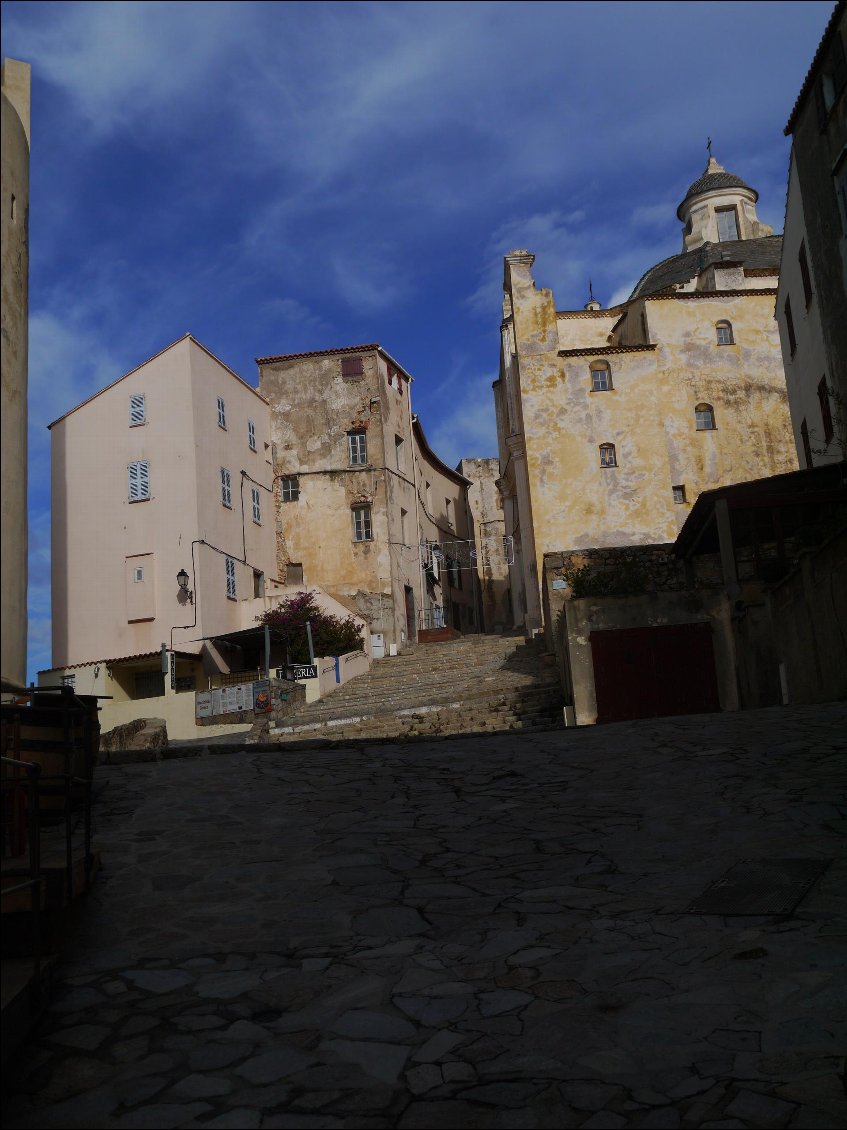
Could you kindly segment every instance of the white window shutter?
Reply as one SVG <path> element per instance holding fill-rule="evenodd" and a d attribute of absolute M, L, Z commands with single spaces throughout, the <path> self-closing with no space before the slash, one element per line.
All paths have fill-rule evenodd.
<path fill-rule="evenodd" d="M 130 463 L 128 469 L 128 497 L 130 501 L 135 501 L 139 496 L 138 491 L 139 463 Z"/>
<path fill-rule="evenodd" d="M 130 420 L 130 426 L 137 426 L 145 423 L 145 398 L 144 394 L 135 394 L 130 397 L 130 406 L 129 410 Z"/>

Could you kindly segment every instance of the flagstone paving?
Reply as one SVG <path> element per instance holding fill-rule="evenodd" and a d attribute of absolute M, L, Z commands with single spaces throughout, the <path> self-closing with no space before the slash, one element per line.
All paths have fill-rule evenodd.
<path fill-rule="evenodd" d="M 51 1009 L 15 1065 L 7 1127 L 400 1127 L 768 1127 L 847 1127 L 843 1055 L 847 1046 L 846 705 L 830 705 L 646 721 L 582 729 L 351 749 L 250 751 L 99 769 L 95 828 L 105 867 L 76 918 Z M 822 858 L 834 861 L 791 917 L 710 917 L 685 914 L 688 903 L 739 859 Z"/>

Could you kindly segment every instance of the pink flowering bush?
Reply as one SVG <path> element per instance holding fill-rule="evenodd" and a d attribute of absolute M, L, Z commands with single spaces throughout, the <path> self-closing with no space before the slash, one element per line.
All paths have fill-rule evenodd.
<path fill-rule="evenodd" d="M 316 656 L 335 656 L 364 649 L 364 643 L 358 626 L 352 616 L 343 619 L 329 614 L 319 608 L 312 593 L 301 591 L 281 602 L 277 608 L 268 610 L 256 619 L 258 623 L 269 626 L 272 630 L 272 638 L 275 643 L 281 643 L 287 649 L 292 663 L 309 663 L 309 658 L 306 621 L 311 623 L 314 652 Z"/>

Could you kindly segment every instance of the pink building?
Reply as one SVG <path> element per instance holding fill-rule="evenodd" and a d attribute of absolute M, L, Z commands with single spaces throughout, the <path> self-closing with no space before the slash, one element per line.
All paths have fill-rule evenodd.
<path fill-rule="evenodd" d="M 274 522 L 272 454 L 267 400 L 188 334 L 51 424 L 52 450 L 52 529 L 53 669 L 40 674 L 41 685 L 72 681 L 78 692 L 112 696 L 102 715 L 103 729 L 145 714 L 167 717 L 172 737 L 194 722 L 193 692 L 206 688 L 209 676 L 229 669 L 233 657 L 210 639 L 255 627 L 255 618 L 278 589 L 274 582 L 276 544 Z M 162 675 L 162 644 L 172 656 L 173 678 Z M 137 699 L 155 698 L 148 711 L 139 710 Z"/>

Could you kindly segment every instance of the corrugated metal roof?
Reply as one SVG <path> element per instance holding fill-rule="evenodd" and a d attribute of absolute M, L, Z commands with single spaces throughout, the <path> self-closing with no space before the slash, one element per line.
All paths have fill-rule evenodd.
<path fill-rule="evenodd" d="M 112 665 L 161 656 L 161 651 L 151 651 L 144 653 L 138 653 L 126 656 L 102 658 L 78 663 L 68 664 L 53 668 L 39 670 L 37 674 L 45 674 L 53 671 L 78 669 L 86 666 L 101 665 Z M 199 659 L 199 653 L 174 650 L 173 654 L 178 658 L 191 659 Z"/>

